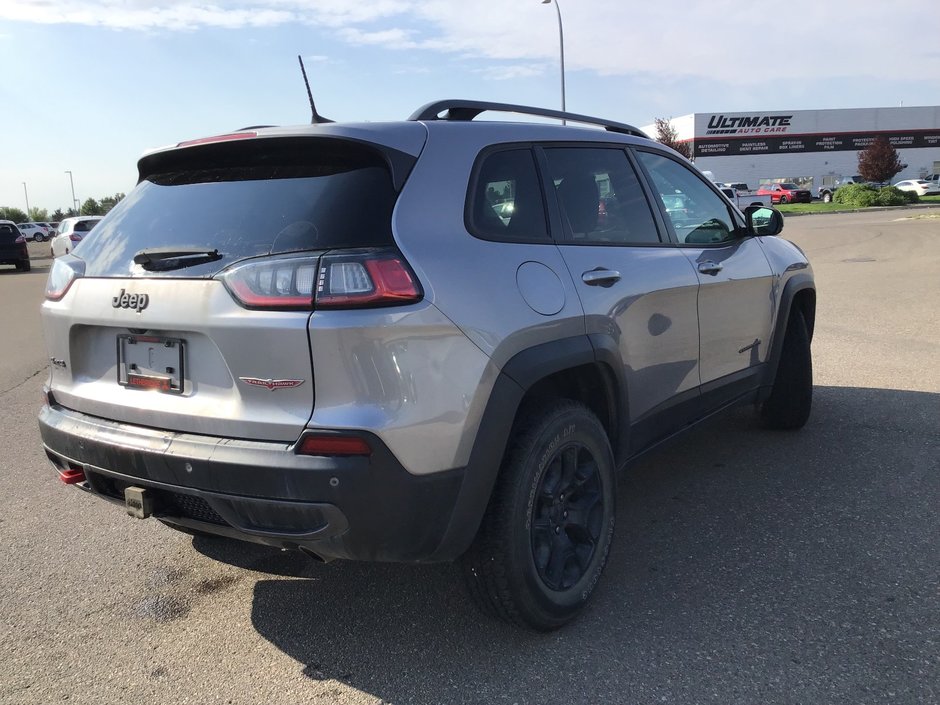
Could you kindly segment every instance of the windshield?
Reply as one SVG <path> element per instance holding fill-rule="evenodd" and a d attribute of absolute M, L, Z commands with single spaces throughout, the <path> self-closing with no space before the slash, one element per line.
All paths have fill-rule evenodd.
<path fill-rule="evenodd" d="M 784 183 L 780 184 L 783 189 L 792 190 L 796 190 L 800 188 L 795 184 L 791 183 L 790 183 Z"/>
<path fill-rule="evenodd" d="M 237 260 L 260 255 L 342 247 L 366 247 L 392 244 L 391 217 L 396 197 L 390 174 L 381 156 L 356 144 L 341 151 L 332 149 L 308 152 L 278 161 L 272 160 L 272 149 L 257 150 L 241 163 L 213 164 L 149 175 L 98 224 L 75 250 L 75 254 L 86 261 L 86 276 L 166 276 L 209 277 Z M 167 248 L 217 250 L 223 257 L 181 270 L 164 272 L 145 271 L 133 262 L 134 255 L 146 249 Z"/>

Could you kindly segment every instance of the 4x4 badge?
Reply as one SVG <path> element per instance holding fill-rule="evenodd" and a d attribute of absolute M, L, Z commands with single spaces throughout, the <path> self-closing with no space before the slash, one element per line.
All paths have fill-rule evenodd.
<path fill-rule="evenodd" d="M 239 377 L 239 380 L 251 386 L 262 386 L 272 391 L 276 389 L 296 387 L 304 383 L 304 379 L 265 379 L 250 377 Z"/>

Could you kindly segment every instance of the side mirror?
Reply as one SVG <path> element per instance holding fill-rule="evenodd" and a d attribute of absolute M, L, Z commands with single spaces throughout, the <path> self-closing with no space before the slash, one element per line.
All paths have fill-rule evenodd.
<path fill-rule="evenodd" d="M 744 212 L 746 218 L 749 231 L 753 234 L 759 236 L 772 236 L 777 235 L 782 231 L 784 223 L 782 214 L 775 209 L 765 206 L 751 205 L 746 208 Z"/>

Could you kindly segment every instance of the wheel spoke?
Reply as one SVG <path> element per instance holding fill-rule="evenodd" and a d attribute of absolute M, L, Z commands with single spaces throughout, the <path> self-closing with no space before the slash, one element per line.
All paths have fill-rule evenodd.
<path fill-rule="evenodd" d="M 557 534 L 552 544 L 549 559 L 545 571 L 546 577 L 551 586 L 557 589 L 564 587 L 563 582 L 566 566 L 574 554 L 574 546 L 565 531 Z"/>
<path fill-rule="evenodd" d="M 573 483 L 570 489 L 572 494 L 594 479 L 597 474 L 597 466 L 592 456 L 588 456 L 586 460 L 579 464 Z"/>
<path fill-rule="evenodd" d="M 575 481 L 578 470 L 578 446 L 573 446 L 564 450 L 561 455 L 562 474 L 560 480 L 557 490 L 566 494 L 570 493 Z"/>
<path fill-rule="evenodd" d="M 555 457 L 545 471 L 544 476 L 540 485 L 539 494 L 540 499 L 551 503 L 558 490 L 563 474 L 561 457 Z"/>

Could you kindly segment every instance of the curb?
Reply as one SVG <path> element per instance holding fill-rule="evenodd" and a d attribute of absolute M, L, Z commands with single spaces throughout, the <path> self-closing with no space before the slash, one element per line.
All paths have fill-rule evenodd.
<path fill-rule="evenodd" d="M 890 211 L 901 210 L 915 210 L 940 208 L 940 203 L 929 203 L 927 204 L 913 204 L 901 206 L 889 206 L 861 208 L 832 211 L 801 213 L 781 213 L 785 218 L 794 217 L 824 215 L 834 215 L 850 213 L 860 213 Z"/>

